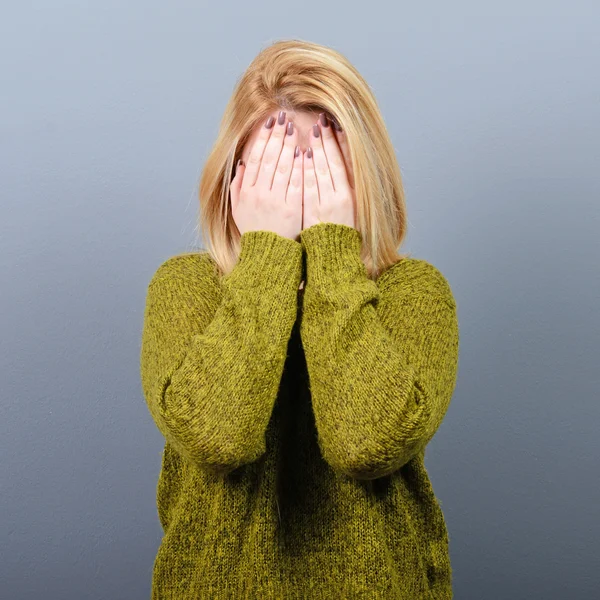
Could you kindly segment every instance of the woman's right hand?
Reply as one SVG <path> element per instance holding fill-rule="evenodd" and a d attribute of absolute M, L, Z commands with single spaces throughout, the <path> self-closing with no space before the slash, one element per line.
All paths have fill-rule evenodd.
<path fill-rule="evenodd" d="M 277 123 L 272 115 L 262 127 L 256 140 L 253 145 L 246 165 L 239 164 L 230 185 L 233 218 L 242 236 L 247 231 L 268 230 L 293 240 L 298 240 L 302 227 L 302 200 L 303 156 L 298 145 L 298 133 L 292 122 L 286 120 L 285 112 L 281 111 Z"/>

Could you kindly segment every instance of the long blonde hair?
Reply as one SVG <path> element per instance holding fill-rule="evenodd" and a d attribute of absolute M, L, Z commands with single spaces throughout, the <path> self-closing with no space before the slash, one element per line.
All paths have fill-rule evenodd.
<path fill-rule="evenodd" d="M 356 226 L 362 237 L 361 259 L 365 265 L 368 277 L 375 279 L 388 267 L 409 255 L 401 255 L 396 251 L 406 236 L 406 210 L 402 180 L 394 149 L 373 93 L 365 80 L 343 55 L 329 47 L 298 39 L 275 41 L 259 53 L 238 80 L 221 121 L 217 138 L 207 159 L 201 176 L 199 190 L 201 232 L 209 254 L 223 275 L 230 272 L 238 260 L 240 249 L 240 235 L 231 213 L 229 189 L 235 166 L 246 142 L 257 124 L 263 122 L 273 110 L 326 112 L 345 130 L 351 156 L 357 205 Z"/>

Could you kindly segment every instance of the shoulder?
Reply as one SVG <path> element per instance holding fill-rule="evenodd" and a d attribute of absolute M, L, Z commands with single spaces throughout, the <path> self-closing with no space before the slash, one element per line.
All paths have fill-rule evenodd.
<path fill-rule="evenodd" d="M 188 339 L 190 335 L 203 331 L 213 318 L 221 297 L 217 284 L 218 280 L 212 265 L 216 266 L 205 251 L 175 255 L 163 260 L 155 270 L 147 286 L 144 313 L 145 331 L 160 335 L 163 342 L 170 344 L 181 343 Z M 178 338 L 175 343 L 173 335 Z"/>
<path fill-rule="evenodd" d="M 199 252 L 186 253 L 172 256 L 160 263 L 149 281 L 148 288 L 153 287 L 160 283 L 168 282 L 182 284 L 188 283 L 192 285 L 196 285 L 201 284 L 210 286 L 218 283 L 217 265 L 207 251 L 197 251 Z"/>
<path fill-rule="evenodd" d="M 392 265 L 382 272 L 377 281 L 378 286 L 383 294 L 415 297 L 432 296 L 447 302 L 453 308 L 457 307 L 455 301 L 449 281 L 437 267 L 427 260 L 410 256 L 402 259 Z"/>

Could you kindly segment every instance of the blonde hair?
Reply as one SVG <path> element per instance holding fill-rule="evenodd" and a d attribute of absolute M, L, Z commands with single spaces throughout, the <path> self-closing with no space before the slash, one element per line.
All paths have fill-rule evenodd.
<path fill-rule="evenodd" d="M 361 254 L 369 278 L 375 279 L 388 267 L 409 255 L 398 255 L 397 250 L 406 236 L 406 210 L 402 180 L 394 149 L 372 91 L 366 81 L 342 54 L 326 46 L 298 39 L 275 41 L 257 55 L 237 82 L 221 121 L 217 138 L 207 159 L 201 176 L 199 190 L 201 231 L 209 254 L 223 275 L 229 273 L 237 262 L 240 250 L 240 235 L 231 213 L 229 187 L 234 174 L 234 167 L 256 125 L 264 121 L 273 110 L 327 112 L 346 132 L 351 158 L 357 207 L 355 224 L 363 239 Z"/>

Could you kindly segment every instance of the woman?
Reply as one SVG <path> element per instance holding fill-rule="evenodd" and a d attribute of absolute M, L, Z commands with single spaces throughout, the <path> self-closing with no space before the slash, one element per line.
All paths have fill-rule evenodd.
<path fill-rule="evenodd" d="M 295 40 L 275 42 L 256 57 L 236 86 L 200 181 L 201 222 L 209 250 L 173 256 L 160 265 L 148 286 L 141 351 L 141 379 L 149 410 L 166 440 L 157 490 L 158 512 L 164 535 L 153 566 L 152 599 L 223 598 L 305 599 L 358 598 L 453 598 L 447 528 L 424 465 L 425 448 L 444 418 L 454 390 L 458 363 L 458 327 L 456 305 L 448 282 L 438 269 L 424 260 L 396 254 L 407 230 L 404 195 L 395 153 L 369 86 L 341 54 L 318 44 Z"/>

